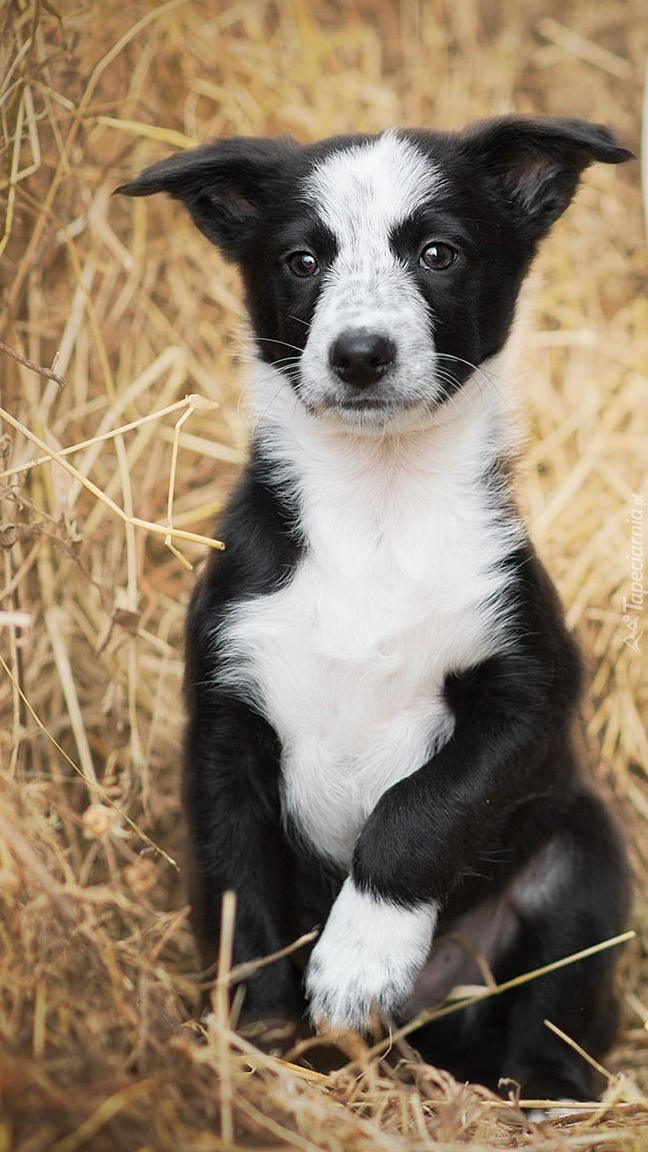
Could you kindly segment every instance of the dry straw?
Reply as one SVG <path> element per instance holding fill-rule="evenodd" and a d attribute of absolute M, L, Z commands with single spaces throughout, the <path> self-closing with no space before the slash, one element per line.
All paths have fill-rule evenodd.
<path fill-rule="evenodd" d="M 316 1072 L 317 1044 L 280 1059 L 233 1032 L 226 991 L 236 980 L 225 933 L 212 1015 L 197 1023 L 198 982 L 183 885 L 178 783 L 182 622 L 186 600 L 247 442 L 236 356 L 243 324 L 237 279 L 170 202 L 112 201 L 111 189 L 151 160 L 214 135 L 291 133 L 301 139 L 403 123 L 454 127 L 473 117 L 512 110 L 580 114 L 613 125 L 630 146 L 638 148 L 648 31 L 643 0 L 502 0 L 370 0 L 205 2 L 185 0 L 50 5 L 33 0 L 5 0 L 0 12 L 1 224 L 0 649 L 0 1151 L 38 1152 L 260 1148 L 363 1150 L 516 1148 L 639 1152 L 648 1145 L 648 979 L 645 968 L 648 795 L 647 765 L 648 606 L 632 589 L 631 558 L 643 544 L 646 476 L 648 313 L 638 168 L 590 170 L 576 202 L 545 247 L 529 289 L 533 320 L 520 334 L 520 384 L 530 433 L 519 488 L 534 534 L 590 659 L 591 686 L 584 714 L 584 740 L 593 774 L 619 807 L 638 881 L 633 940 L 624 950 L 618 979 L 623 1012 L 619 1044 L 606 1062 L 604 1103 L 550 1124 L 531 1124 L 515 1106 L 418 1063 L 403 1034 L 370 1051 L 351 1036 L 342 1039 L 343 1067 Z"/>

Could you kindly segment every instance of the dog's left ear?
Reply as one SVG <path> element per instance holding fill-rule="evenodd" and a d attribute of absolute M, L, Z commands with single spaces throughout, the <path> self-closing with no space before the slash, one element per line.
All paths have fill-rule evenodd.
<path fill-rule="evenodd" d="M 618 143 L 606 126 L 591 124 L 577 119 L 557 118 L 509 117 L 505 116 L 481 122 L 469 127 L 459 136 L 460 150 L 484 177 L 488 185 L 518 219 L 531 239 L 539 239 L 568 206 L 577 188 L 582 171 L 595 161 L 617 164 L 633 158 L 633 154 Z"/>
<path fill-rule="evenodd" d="M 265 206 L 276 196 L 276 185 L 289 157 L 299 146 L 289 138 L 276 139 L 233 137 L 169 157 L 147 168 L 139 177 L 117 188 L 115 192 L 133 196 L 144 196 L 164 191 L 187 206 L 196 225 L 208 239 L 222 250 L 225 256 L 234 261 L 240 259 L 257 227 Z"/>

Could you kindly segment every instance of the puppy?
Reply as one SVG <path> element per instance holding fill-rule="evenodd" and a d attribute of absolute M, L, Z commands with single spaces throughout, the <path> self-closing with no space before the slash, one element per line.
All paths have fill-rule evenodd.
<path fill-rule="evenodd" d="M 374 1015 L 400 1022 L 460 984 L 483 982 L 484 962 L 498 981 L 544 966 L 618 933 L 628 912 L 626 860 L 608 813 L 579 772 L 572 731 L 581 685 L 581 665 L 553 587 L 530 542 L 509 488 L 509 462 L 514 441 L 503 361 L 521 285 L 540 241 L 571 201 L 583 170 L 594 161 L 617 164 L 631 156 L 605 128 L 570 119 L 505 117 L 478 123 L 457 134 L 412 130 L 338 137 L 304 147 L 290 140 L 233 138 L 158 162 L 118 191 L 137 196 L 165 192 L 185 203 L 198 227 L 241 270 L 256 352 L 251 381 L 255 415 L 251 457 L 220 525 L 226 551 L 211 554 L 190 605 L 186 641 L 186 732 L 184 796 L 194 859 L 193 917 L 205 967 L 216 960 L 222 892 L 236 891 L 235 963 L 270 954 L 316 925 L 324 926 L 304 971 L 289 957 L 262 968 L 246 984 L 247 1019 L 299 1018 L 307 1005 L 315 1025 L 366 1030 Z M 526 1096 L 583 1099 L 592 1093 L 587 1064 L 543 1025 L 547 1017 L 597 1057 L 612 1041 L 615 1023 L 610 953 L 604 952 L 421 1029 L 416 1043 L 425 1057 L 464 1078 L 495 1085 L 501 1076 L 517 1080 Z"/>

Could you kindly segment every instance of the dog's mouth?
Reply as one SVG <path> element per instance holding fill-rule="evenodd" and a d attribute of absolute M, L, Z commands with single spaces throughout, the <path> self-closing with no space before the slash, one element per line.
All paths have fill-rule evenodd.
<path fill-rule="evenodd" d="M 382 431 L 396 426 L 407 425 L 414 421 L 417 428 L 430 422 L 433 417 L 434 405 L 418 399 L 390 396 L 369 396 L 365 395 L 349 396 L 333 395 L 322 397 L 316 402 L 305 403 L 313 415 L 325 418 L 331 416 L 353 430 Z"/>
<path fill-rule="evenodd" d="M 383 398 L 352 397 L 333 400 L 329 406 L 338 410 L 354 412 L 379 411 L 377 412 L 399 411 L 412 408 L 413 402 L 391 400 Z"/>

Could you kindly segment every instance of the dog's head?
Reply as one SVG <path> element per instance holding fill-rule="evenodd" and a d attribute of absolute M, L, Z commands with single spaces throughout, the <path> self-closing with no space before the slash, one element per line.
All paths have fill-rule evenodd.
<path fill-rule="evenodd" d="M 583 170 L 594 161 L 617 164 L 631 157 L 606 128 L 571 119 L 504 117 L 482 122 L 456 134 L 411 130 L 389 131 L 381 135 L 337 137 L 304 147 L 290 140 L 236 138 L 215 142 L 157 163 L 117 191 L 138 196 L 164 191 L 185 203 L 200 230 L 241 268 L 259 356 L 285 375 L 305 406 L 316 414 L 331 413 L 351 427 L 384 427 L 408 417 L 424 421 L 506 342 L 520 285 L 539 242 L 570 202 Z"/>

